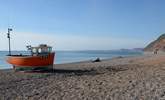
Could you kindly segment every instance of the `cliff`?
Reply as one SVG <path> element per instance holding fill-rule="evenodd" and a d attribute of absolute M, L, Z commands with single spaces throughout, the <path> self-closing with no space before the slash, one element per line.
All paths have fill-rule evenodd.
<path fill-rule="evenodd" d="M 158 39 L 152 42 L 144 48 L 144 51 L 147 51 L 152 52 L 156 50 L 165 52 L 165 34 L 162 34 Z"/>

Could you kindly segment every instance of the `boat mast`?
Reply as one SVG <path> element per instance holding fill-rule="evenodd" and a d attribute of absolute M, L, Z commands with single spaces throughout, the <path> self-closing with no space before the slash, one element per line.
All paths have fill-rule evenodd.
<path fill-rule="evenodd" d="M 9 27 L 8 30 L 7 37 L 9 41 L 9 55 L 11 55 L 11 51 L 10 42 L 10 31 L 12 31 L 11 27 L 10 29 Z"/>

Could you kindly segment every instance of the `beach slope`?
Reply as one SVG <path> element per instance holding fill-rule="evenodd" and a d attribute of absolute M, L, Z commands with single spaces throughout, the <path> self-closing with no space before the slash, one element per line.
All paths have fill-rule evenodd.
<path fill-rule="evenodd" d="M 89 62 L 91 61 L 68 64 L 64 64 L 54 65 L 55 70 L 46 72 L 25 73 L 21 72 L 15 72 L 12 70 L 0 70 L 0 100 L 29 100 L 77 100 L 81 99 L 96 100 L 103 100 L 107 99 L 116 100 L 152 100 L 165 99 L 165 55 L 144 55 L 146 56 L 130 57 L 122 57 L 114 58 L 110 60 L 106 60 L 99 62 Z"/>

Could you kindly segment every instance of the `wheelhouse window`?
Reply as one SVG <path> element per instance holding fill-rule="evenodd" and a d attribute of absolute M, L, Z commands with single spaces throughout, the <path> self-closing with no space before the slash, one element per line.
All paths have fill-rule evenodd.
<path fill-rule="evenodd" d="M 37 53 L 37 49 L 35 48 L 33 48 L 32 51 L 32 53 Z"/>

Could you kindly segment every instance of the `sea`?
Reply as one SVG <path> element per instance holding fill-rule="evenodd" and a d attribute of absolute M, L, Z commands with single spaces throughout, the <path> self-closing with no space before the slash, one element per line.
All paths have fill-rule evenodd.
<path fill-rule="evenodd" d="M 79 51 L 55 51 L 56 53 L 54 61 L 55 64 L 73 63 L 75 62 L 88 61 L 95 60 L 96 58 L 105 59 L 110 59 L 114 57 L 116 57 L 123 56 L 121 57 L 134 56 L 143 55 L 143 52 L 139 50 L 83 50 Z M 12 65 L 9 64 L 5 61 L 6 57 L 7 53 L 8 55 L 8 51 L 0 51 L 0 69 L 7 69 L 12 68 Z M 10 53 L 15 54 L 29 54 L 29 52 L 25 51 L 13 51 Z"/>

